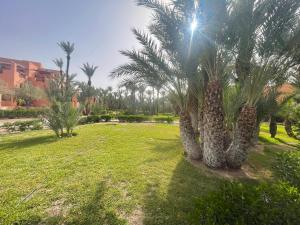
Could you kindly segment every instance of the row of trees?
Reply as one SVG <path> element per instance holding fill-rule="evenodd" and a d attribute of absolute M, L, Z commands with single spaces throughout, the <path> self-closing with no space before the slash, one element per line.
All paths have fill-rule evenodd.
<path fill-rule="evenodd" d="M 119 111 L 126 112 L 131 114 L 135 114 L 139 113 L 148 114 L 169 113 L 173 112 L 172 104 L 171 104 L 165 91 L 159 92 L 158 97 L 156 92 L 152 90 L 153 89 L 142 84 L 128 83 L 122 84 L 115 90 L 111 87 L 104 89 L 91 86 L 84 82 L 78 82 L 77 84 L 79 92 L 78 97 L 79 102 L 84 103 L 86 102 L 86 99 L 91 99 L 89 106 L 92 109 L 85 113 L 88 114 L 91 110 L 102 111 Z"/>
<path fill-rule="evenodd" d="M 296 0 L 204 0 L 200 1 L 188 0 L 173 0 L 166 4 L 155 0 L 138 0 L 138 5 L 145 6 L 153 11 L 153 19 L 146 32 L 134 29 L 133 32 L 142 46 L 139 50 L 129 50 L 120 52 L 129 58 L 130 62 L 115 69 L 112 73 L 111 77 L 122 77 L 125 82 L 148 84 L 154 81 L 161 84 L 161 90 L 165 90 L 180 110 L 180 133 L 187 156 L 192 159 L 202 159 L 207 166 L 214 168 L 239 168 L 246 159 L 253 139 L 257 138 L 260 123 L 265 116 L 271 113 L 270 108 L 267 104 L 282 84 L 299 74 L 299 36 L 300 32 L 299 15 L 300 2 Z"/>

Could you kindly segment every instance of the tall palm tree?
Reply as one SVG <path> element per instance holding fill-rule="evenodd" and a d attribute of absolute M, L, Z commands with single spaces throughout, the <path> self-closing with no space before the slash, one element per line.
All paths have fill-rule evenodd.
<path fill-rule="evenodd" d="M 66 90 L 68 90 L 69 83 L 70 79 L 69 69 L 70 65 L 71 55 L 73 52 L 75 48 L 75 47 L 74 43 L 70 43 L 69 41 L 65 42 L 63 41 L 58 43 L 59 47 L 65 52 L 67 58 L 66 73 L 65 71 L 66 77 L 66 81 L 67 85 L 66 86 Z"/>
<path fill-rule="evenodd" d="M 85 63 L 81 68 L 81 69 L 85 74 L 88 78 L 88 84 L 91 88 L 92 81 L 91 83 L 91 79 L 93 76 L 98 67 L 99 66 L 90 65 L 89 63 Z"/>

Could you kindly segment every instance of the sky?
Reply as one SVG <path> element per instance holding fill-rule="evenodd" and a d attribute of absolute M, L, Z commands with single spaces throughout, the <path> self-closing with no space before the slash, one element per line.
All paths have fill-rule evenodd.
<path fill-rule="evenodd" d="M 108 86 L 116 87 L 118 82 L 108 77 L 112 70 L 123 63 L 127 62 L 127 58 L 119 54 L 119 51 L 138 47 L 138 44 L 133 35 L 131 29 L 134 28 L 145 29 L 151 18 L 151 12 L 147 9 L 136 5 L 135 0 L 1 0 L 0 5 L 0 57 L 37 61 L 42 63 L 45 68 L 52 69 L 56 69 L 52 60 L 60 57 L 65 58 L 64 54 L 57 45 L 57 41 L 69 41 L 75 43 L 75 51 L 72 56 L 71 61 L 71 72 L 77 74 L 77 80 L 86 81 L 86 77 L 80 69 L 81 65 L 87 62 L 99 66 L 92 80 L 93 84 L 97 87 L 105 88 Z"/>

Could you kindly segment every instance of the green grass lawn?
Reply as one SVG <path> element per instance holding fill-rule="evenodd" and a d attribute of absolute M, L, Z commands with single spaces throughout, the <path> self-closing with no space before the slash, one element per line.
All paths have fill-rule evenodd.
<path fill-rule="evenodd" d="M 50 131 L 37 131 L 11 135 L 0 136 L 0 224 L 101 224 L 113 225 L 118 224 L 161 224 L 180 225 L 189 224 L 189 214 L 193 211 L 195 199 L 218 187 L 218 184 L 235 176 L 227 178 L 218 172 L 213 172 L 201 166 L 194 166 L 185 160 L 182 154 L 182 147 L 178 136 L 179 132 L 177 125 L 149 124 L 96 124 L 92 125 L 81 126 L 76 130 L 77 136 L 63 139 L 56 139 Z M 271 140 L 265 133 L 263 126 L 261 140 L 269 144 L 263 151 L 253 151 L 247 164 L 248 172 L 257 175 L 258 179 L 264 179 L 266 171 L 272 172 L 271 163 L 276 151 L 292 148 L 286 145 L 269 145 L 283 143 Z M 279 137 L 286 142 L 296 144 L 295 140 L 290 140 L 284 133 L 280 133 Z M 236 179 L 249 180 L 253 179 L 246 175 Z"/>

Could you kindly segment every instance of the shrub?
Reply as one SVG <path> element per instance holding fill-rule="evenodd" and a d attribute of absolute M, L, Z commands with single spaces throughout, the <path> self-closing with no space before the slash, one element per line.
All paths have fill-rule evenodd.
<path fill-rule="evenodd" d="M 100 116 L 96 115 L 89 115 L 91 116 L 87 116 L 86 119 L 86 123 L 99 123 L 101 120 Z"/>
<path fill-rule="evenodd" d="M 153 118 L 155 122 L 164 123 L 173 123 L 174 121 L 174 117 L 170 116 L 156 116 Z"/>
<path fill-rule="evenodd" d="M 18 131 L 22 132 L 28 130 L 39 130 L 43 129 L 43 128 L 42 124 L 40 120 L 32 120 L 30 121 L 19 121 L 11 123 L 7 122 L 9 123 L 2 124 L 4 125 L 2 127 L 6 129 L 9 132 L 14 132 Z"/>
<path fill-rule="evenodd" d="M 87 124 L 87 116 L 84 116 L 80 118 L 78 122 L 79 125 L 82 125 Z"/>
<path fill-rule="evenodd" d="M 276 177 L 293 185 L 299 188 L 300 188 L 300 153 L 298 152 L 282 152 L 284 153 L 279 153 L 276 158 L 274 165 L 275 173 Z"/>
<path fill-rule="evenodd" d="M 249 225 L 265 224 L 272 225 L 295 224 L 300 224 L 300 194 L 298 189 L 283 183 L 277 184 L 262 184 L 257 186 L 255 185 L 234 183 L 230 183 L 222 186 L 218 191 L 212 192 L 199 200 L 197 203 L 197 210 L 192 214 L 193 222 L 196 224 L 216 224 L 232 225 L 230 224 Z"/>
<path fill-rule="evenodd" d="M 36 117 L 44 115 L 46 111 L 45 109 L 28 109 L 18 108 L 20 109 L 10 110 L 0 110 L 0 118 L 11 118 L 9 119 L 18 118 L 25 118 Z"/>
<path fill-rule="evenodd" d="M 141 122 L 149 121 L 150 119 L 150 117 L 142 115 L 119 115 L 118 117 L 117 115 L 117 120 L 118 118 L 119 122 L 130 122 L 128 123 L 136 122 L 140 123 Z"/>
<path fill-rule="evenodd" d="M 110 115 L 101 115 L 100 117 L 102 121 L 106 122 L 110 122 L 112 118 L 112 116 Z"/>

